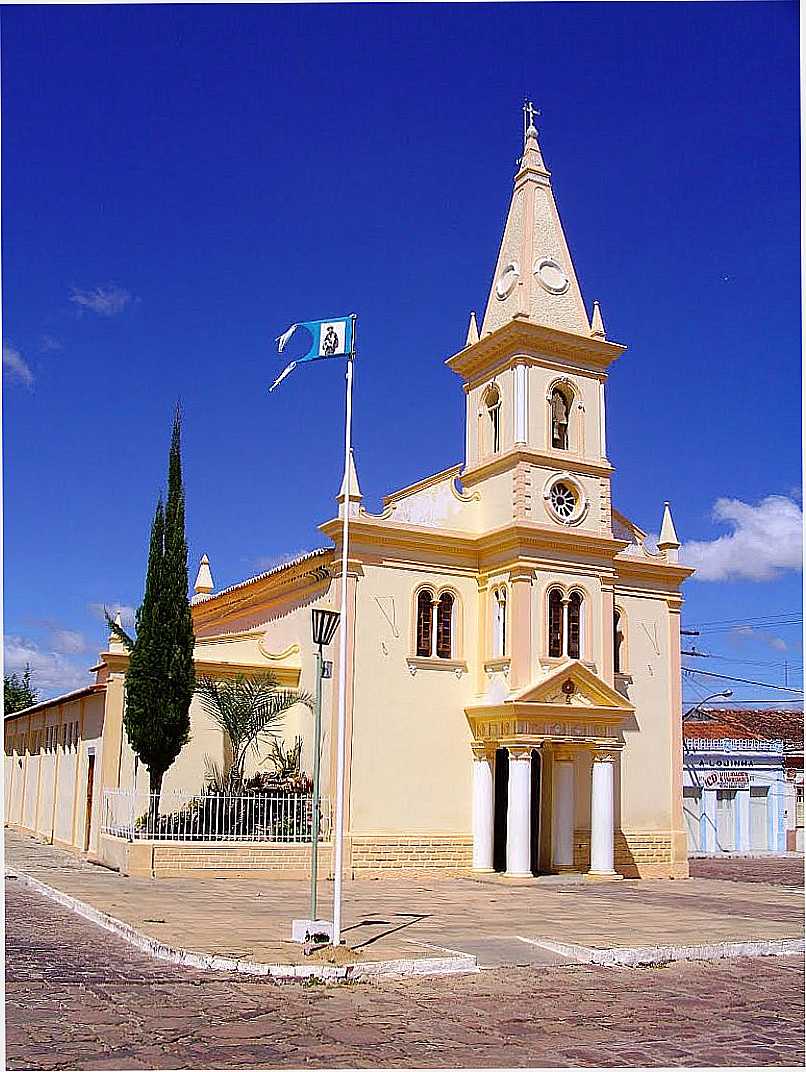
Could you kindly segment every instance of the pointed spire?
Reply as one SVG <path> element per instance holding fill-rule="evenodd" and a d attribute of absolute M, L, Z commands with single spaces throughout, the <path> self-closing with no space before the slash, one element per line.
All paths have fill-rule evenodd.
<path fill-rule="evenodd" d="M 543 159 L 534 122 L 535 109 L 528 101 L 524 107 L 524 144 L 481 330 L 482 336 L 494 331 L 517 317 L 539 324 L 590 338 L 591 329 L 553 194 L 550 176 Z"/>
<path fill-rule="evenodd" d="M 605 339 L 606 337 L 600 306 L 598 301 L 594 301 L 593 306 L 593 311 L 591 321 L 591 337 Z"/>
<path fill-rule="evenodd" d="M 657 545 L 659 551 L 661 551 L 669 562 L 677 562 L 679 549 L 681 545 L 676 532 L 670 508 L 670 504 L 667 500 L 664 504 L 664 510 L 660 534 Z"/>
<path fill-rule="evenodd" d="M 467 347 L 479 341 L 479 334 L 475 311 L 471 311 L 465 346 Z"/>
<path fill-rule="evenodd" d="M 201 557 L 199 568 L 194 586 L 194 596 L 192 602 L 196 601 L 200 597 L 212 593 L 214 589 L 214 582 L 207 554 L 205 552 Z"/>
<path fill-rule="evenodd" d="M 358 505 L 362 500 L 362 495 L 357 475 L 353 449 L 350 450 L 349 472 L 344 475 L 337 501 L 341 506 L 347 498 L 350 505 L 350 515 L 353 516 L 358 512 Z"/>

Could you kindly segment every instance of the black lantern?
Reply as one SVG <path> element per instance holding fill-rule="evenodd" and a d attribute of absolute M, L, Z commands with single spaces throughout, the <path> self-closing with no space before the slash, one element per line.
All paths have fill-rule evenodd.
<path fill-rule="evenodd" d="M 313 609 L 312 614 L 312 629 L 313 641 L 320 649 L 329 645 L 332 640 L 339 623 L 340 616 L 338 612 L 320 609 Z"/>

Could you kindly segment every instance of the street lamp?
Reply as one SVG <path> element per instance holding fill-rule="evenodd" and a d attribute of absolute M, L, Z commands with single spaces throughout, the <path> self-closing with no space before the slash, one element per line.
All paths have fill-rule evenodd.
<path fill-rule="evenodd" d="M 315 659 L 315 708 L 313 794 L 311 869 L 311 922 L 315 921 L 317 917 L 318 846 L 320 823 L 320 766 L 322 689 L 323 664 L 323 649 L 331 643 L 339 624 L 340 616 L 338 612 L 322 609 L 312 609 L 312 632 L 313 642 L 316 646 Z"/>
<path fill-rule="evenodd" d="M 705 704 L 718 697 L 723 698 L 730 698 L 733 694 L 733 689 L 726 689 L 726 690 L 712 694 L 702 700 L 696 705 L 688 711 L 684 713 L 682 717 L 683 721 L 687 719 L 697 711 Z"/>

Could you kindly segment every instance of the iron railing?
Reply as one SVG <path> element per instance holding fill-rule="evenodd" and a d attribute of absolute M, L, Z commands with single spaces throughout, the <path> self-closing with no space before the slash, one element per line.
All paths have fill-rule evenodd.
<path fill-rule="evenodd" d="M 103 803 L 102 833 L 131 840 L 178 841 L 310 843 L 312 836 L 313 804 L 312 794 L 285 794 L 258 792 L 237 795 L 213 793 L 190 794 L 179 791 L 165 791 L 158 797 L 128 789 L 105 789 Z M 331 811 L 329 798 L 320 798 L 320 841 L 330 839 Z"/>

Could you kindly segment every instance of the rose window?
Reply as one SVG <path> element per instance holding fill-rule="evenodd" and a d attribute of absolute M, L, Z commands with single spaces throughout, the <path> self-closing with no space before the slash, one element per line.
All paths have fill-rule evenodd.
<path fill-rule="evenodd" d="M 568 519 L 573 513 L 577 503 L 577 499 L 573 490 L 566 484 L 562 482 L 558 482 L 551 488 L 550 499 L 553 510 L 561 519 Z"/>

